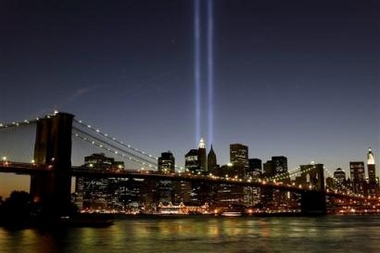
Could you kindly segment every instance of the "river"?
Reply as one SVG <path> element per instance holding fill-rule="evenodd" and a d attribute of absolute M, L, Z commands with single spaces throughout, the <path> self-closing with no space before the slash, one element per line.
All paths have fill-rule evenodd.
<path fill-rule="evenodd" d="M 129 252 L 144 253 L 153 252 L 157 253 L 182 252 L 214 252 L 219 253 L 232 252 L 236 253 L 259 252 L 380 252 L 380 216 L 340 216 L 308 217 L 201 217 L 194 216 L 183 218 L 133 218 L 117 219 L 114 225 L 106 228 L 69 228 L 57 231 L 46 231 L 35 229 L 11 230 L 0 228 L 0 253 L 11 253 L 53 253 L 57 252 L 74 253 L 82 253 L 99 252 L 112 253 Z"/>

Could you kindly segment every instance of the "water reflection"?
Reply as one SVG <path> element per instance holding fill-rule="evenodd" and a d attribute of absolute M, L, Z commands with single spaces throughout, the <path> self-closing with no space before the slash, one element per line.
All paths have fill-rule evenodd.
<path fill-rule="evenodd" d="M 0 252 L 37 252 L 42 253 L 65 252 L 71 253 L 104 252 L 178 252 L 234 252 L 238 253 L 251 252 L 380 252 L 380 217 L 339 217 L 329 216 L 318 218 L 199 218 L 173 219 L 126 219 L 116 221 L 115 225 L 107 228 L 73 228 L 56 231 L 48 231 L 29 229 L 14 231 L 0 228 Z"/>

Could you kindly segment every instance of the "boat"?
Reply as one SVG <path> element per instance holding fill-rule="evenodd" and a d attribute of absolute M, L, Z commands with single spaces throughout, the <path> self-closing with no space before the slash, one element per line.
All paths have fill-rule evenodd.
<path fill-rule="evenodd" d="M 243 213 L 240 211 L 225 211 L 221 213 L 222 216 L 231 217 L 237 217 L 242 216 Z"/>
<path fill-rule="evenodd" d="M 245 208 L 243 205 L 233 204 L 231 205 L 230 205 L 222 211 L 220 215 L 222 216 L 231 217 L 238 217 L 243 215 Z"/>

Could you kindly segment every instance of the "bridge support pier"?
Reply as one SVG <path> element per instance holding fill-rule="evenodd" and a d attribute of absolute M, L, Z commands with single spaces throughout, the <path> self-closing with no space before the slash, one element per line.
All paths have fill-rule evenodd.
<path fill-rule="evenodd" d="M 315 191 L 303 191 L 301 195 L 301 213 L 304 215 L 310 216 L 317 215 L 324 215 L 327 213 L 326 204 L 326 196 L 325 192 Z"/>
<path fill-rule="evenodd" d="M 47 169 L 52 173 L 33 175 L 31 178 L 30 193 L 34 201 L 40 203 L 48 215 L 66 215 L 70 212 L 71 204 L 71 171 L 72 127 L 73 115 L 65 113 L 58 113 L 53 116 L 42 119 L 37 122 L 36 137 L 34 155 L 34 159 L 37 164 L 45 164 Z"/>

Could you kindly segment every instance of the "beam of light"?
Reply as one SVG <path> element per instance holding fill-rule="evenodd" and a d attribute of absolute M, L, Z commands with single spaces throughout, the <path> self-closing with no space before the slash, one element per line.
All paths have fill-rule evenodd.
<path fill-rule="evenodd" d="M 194 71 L 195 93 L 195 143 L 197 143 L 202 135 L 200 133 L 201 129 L 201 50 L 200 46 L 201 40 L 200 17 L 200 0 L 194 0 Z"/>
<path fill-rule="evenodd" d="M 207 6 L 207 26 L 208 24 L 207 33 L 207 69 L 208 75 L 207 79 L 208 87 L 208 143 L 212 145 L 213 137 L 213 87 L 214 83 L 213 62 L 214 62 L 213 55 L 213 28 L 214 30 L 213 23 L 213 0 L 209 0 Z"/>

